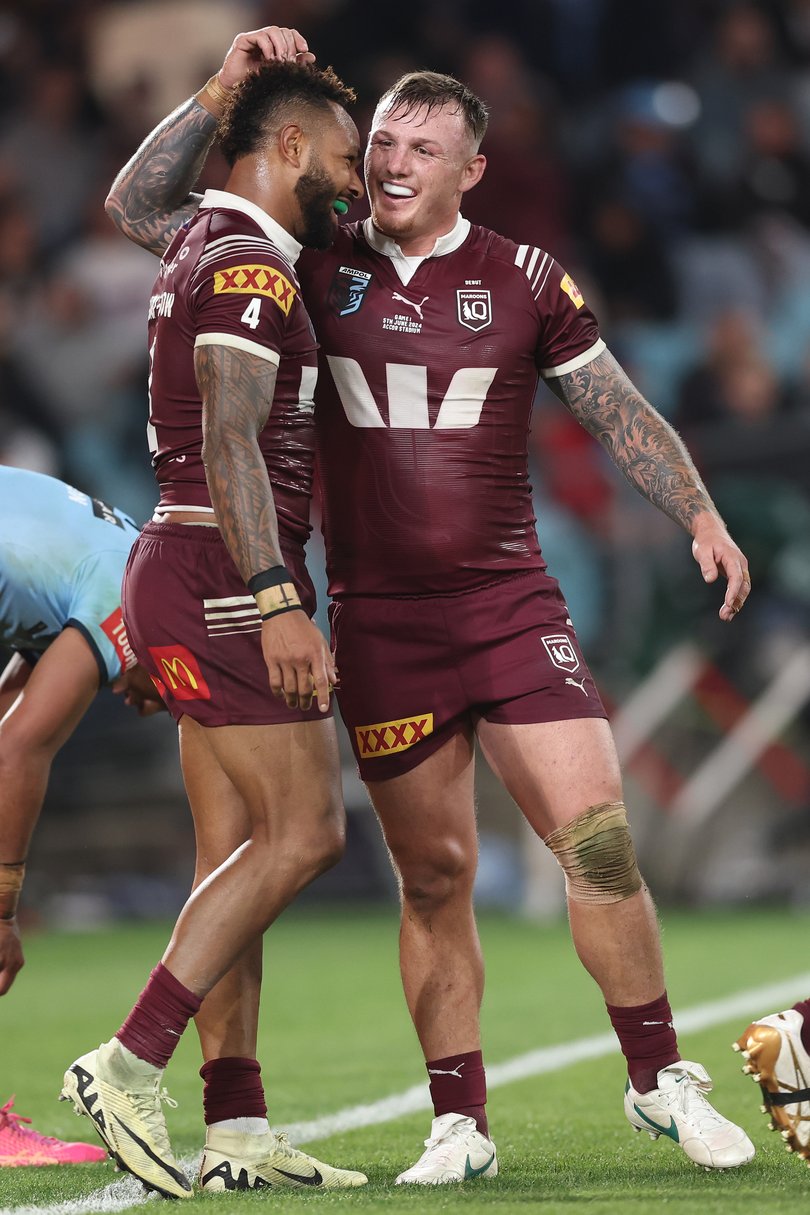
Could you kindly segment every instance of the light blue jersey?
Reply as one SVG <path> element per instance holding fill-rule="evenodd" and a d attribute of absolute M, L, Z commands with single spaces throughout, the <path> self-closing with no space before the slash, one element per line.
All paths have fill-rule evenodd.
<path fill-rule="evenodd" d="M 128 554 L 139 533 L 133 521 L 119 511 L 49 476 L 0 466 L 0 645 L 18 651 L 32 663 L 68 625 L 77 628 L 89 643 L 99 666 L 102 685 L 111 681 L 136 662 L 126 635 L 121 612 L 121 583 Z"/>

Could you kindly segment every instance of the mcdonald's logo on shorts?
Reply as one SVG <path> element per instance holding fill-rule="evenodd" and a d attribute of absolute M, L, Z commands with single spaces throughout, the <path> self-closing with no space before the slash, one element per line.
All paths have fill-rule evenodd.
<path fill-rule="evenodd" d="M 355 733 L 360 759 L 371 758 L 398 753 L 408 749 L 433 732 L 434 720 L 432 712 L 407 718 L 367 726 L 355 727 Z"/>
<path fill-rule="evenodd" d="M 147 647 L 156 667 L 159 678 L 166 690 L 178 701 L 191 700 L 211 700 L 210 690 L 194 655 L 184 646 L 177 644 L 169 646 Z"/>

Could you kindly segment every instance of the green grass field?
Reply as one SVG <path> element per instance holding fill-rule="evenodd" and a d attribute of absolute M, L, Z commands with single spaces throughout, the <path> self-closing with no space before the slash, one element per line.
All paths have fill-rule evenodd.
<path fill-rule="evenodd" d="M 194 1198 L 194 1210 L 256 1205 L 287 1210 L 310 1204 L 363 1211 L 523 1211 L 530 1202 L 556 1213 L 586 1207 L 605 1215 L 660 1211 L 731 1215 L 794 1211 L 809 1202 L 810 1170 L 786 1154 L 758 1111 L 758 1093 L 728 1046 L 745 1025 L 747 1014 L 680 1037 L 683 1055 L 701 1060 L 714 1077 L 716 1104 L 748 1130 L 759 1152 L 751 1165 L 732 1173 L 699 1172 L 673 1143 L 633 1134 L 622 1115 L 623 1062 L 618 1053 L 493 1088 L 488 1109 L 502 1171 L 496 1180 L 434 1190 L 393 1188 L 393 1177 L 418 1156 L 431 1119 L 428 1111 L 320 1140 L 315 1153 L 333 1163 L 362 1168 L 371 1181 L 365 1190 L 339 1193 L 263 1192 Z M 271 1121 L 281 1127 L 393 1095 L 423 1081 L 425 1071 L 401 996 L 396 956 L 397 926 L 393 912 L 292 909 L 268 935 L 260 1050 Z M 65 1065 L 116 1030 L 166 943 L 167 926 L 117 927 L 92 935 L 31 935 L 27 941 L 27 966 L 0 1007 L 0 1102 L 16 1092 L 16 1108 L 42 1130 L 65 1138 L 94 1138 L 90 1124 L 56 1101 Z M 609 1028 L 598 991 L 578 965 L 564 925 L 536 926 L 506 917 L 484 916 L 480 924 L 488 968 L 483 1018 L 485 1057 L 491 1066 L 531 1050 L 603 1033 Z M 810 970 L 802 942 L 807 940 L 810 916 L 758 910 L 721 913 L 665 913 L 664 920 L 670 994 L 675 1012 Z M 0 1211 L 50 1209 L 62 1204 L 60 1215 L 113 1209 L 99 1192 L 112 1182 L 121 1208 L 120 1177 L 108 1165 L 0 1171 Z M 165 1077 L 179 1108 L 166 1111 L 173 1142 L 181 1158 L 199 1152 L 204 1138 L 197 1044 L 192 1030 L 183 1041 Z M 752 1006 L 750 1017 L 777 1010 Z"/>

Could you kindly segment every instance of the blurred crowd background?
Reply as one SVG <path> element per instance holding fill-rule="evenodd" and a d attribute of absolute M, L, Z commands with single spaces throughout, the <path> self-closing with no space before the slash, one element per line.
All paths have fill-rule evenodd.
<path fill-rule="evenodd" d="M 643 867 L 663 897 L 708 901 L 745 898 L 806 900 L 810 894 L 810 254 L 810 0 L 411 0 L 404 5 L 352 0 L 22 0 L 0 5 L 0 461 L 58 475 L 146 520 L 156 498 L 146 450 L 145 307 L 156 269 L 154 259 L 119 236 L 103 213 L 103 199 L 115 174 L 158 119 L 205 83 L 237 32 L 271 22 L 299 27 L 316 53 L 359 91 L 358 125 L 364 132 L 376 98 L 402 71 L 426 66 L 462 77 L 491 107 L 485 180 L 466 198 L 463 214 L 516 240 L 549 249 L 571 272 L 598 317 L 608 344 L 653 404 L 683 433 L 732 532 L 750 558 L 754 588 L 749 605 L 731 627 L 716 620 L 722 591 L 702 585 L 683 533 L 624 486 L 599 449 L 542 387 L 531 441 L 540 544 L 567 595 L 583 647 L 614 711 Z M 175 905 L 176 872 L 186 872 L 191 840 L 169 722 L 131 722 L 102 697 L 57 767 L 37 844 L 44 906 L 68 856 L 81 874 L 57 908 L 68 919 L 105 906 L 138 914 Z M 513 812 L 484 773 L 479 794 L 482 838 L 481 898 L 541 910 L 559 905 L 559 886 L 523 835 Z M 385 857 L 348 758 L 345 788 L 353 825 L 348 860 L 317 889 L 328 896 L 391 894 Z M 222 185 L 225 164 L 213 153 L 200 186 Z M 317 535 L 311 564 L 322 585 Z"/>

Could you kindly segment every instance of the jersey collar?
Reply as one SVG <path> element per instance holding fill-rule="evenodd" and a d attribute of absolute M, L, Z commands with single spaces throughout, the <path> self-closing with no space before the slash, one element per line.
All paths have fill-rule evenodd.
<path fill-rule="evenodd" d="M 456 222 L 451 230 L 437 239 L 430 253 L 421 258 L 406 257 L 397 242 L 386 236 L 374 226 L 370 217 L 363 222 L 363 230 L 366 241 L 376 251 L 387 256 L 396 262 L 406 261 L 411 264 L 421 262 L 426 257 L 433 257 L 445 255 L 458 249 L 467 237 L 471 226 L 470 222 L 458 214 Z"/>
<path fill-rule="evenodd" d="M 207 189 L 200 204 L 200 208 L 217 208 L 240 212 L 253 220 L 265 234 L 282 252 L 291 264 L 295 263 L 301 252 L 303 247 L 294 237 L 266 212 L 256 204 L 242 196 L 227 191 Z"/>

